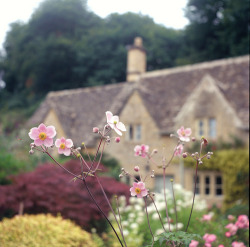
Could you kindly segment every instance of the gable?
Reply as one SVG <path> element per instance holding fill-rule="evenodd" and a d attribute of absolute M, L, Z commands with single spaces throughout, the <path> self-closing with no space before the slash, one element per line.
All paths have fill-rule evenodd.
<path fill-rule="evenodd" d="M 184 105 L 175 119 L 176 124 L 179 125 L 182 123 L 191 127 L 195 130 L 197 127 L 196 121 L 199 120 L 205 121 L 209 121 L 209 119 L 215 119 L 216 123 L 216 127 L 218 134 L 217 138 L 228 139 L 230 134 L 236 134 L 238 128 L 242 128 L 243 124 L 241 120 L 233 108 L 224 96 L 218 87 L 215 79 L 211 75 L 207 74 L 202 79 L 198 86 L 194 89 Z M 205 128 L 209 128 L 206 125 Z"/>

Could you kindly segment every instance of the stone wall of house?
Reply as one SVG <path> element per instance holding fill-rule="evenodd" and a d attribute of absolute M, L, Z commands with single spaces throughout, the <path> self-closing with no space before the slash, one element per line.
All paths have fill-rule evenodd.
<path fill-rule="evenodd" d="M 163 155 L 169 160 L 171 156 L 175 146 L 175 140 L 173 140 L 168 137 L 164 137 L 160 136 L 158 127 L 152 118 L 144 105 L 143 101 L 138 92 L 136 90 L 131 96 L 122 111 L 119 117 L 126 126 L 127 130 L 121 138 L 121 142 L 117 144 L 113 142 L 106 148 L 106 152 L 116 158 L 125 169 L 135 175 L 139 175 L 133 171 L 134 166 L 140 165 L 141 169 L 140 173 L 142 177 L 145 177 L 151 170 L 155 170 L 156 177 L 162 175 L 162 168 L 158 168 L 156 164 L 161 165 L 162 165 L 162 161 Z M 134 157 L 134 146 L 144 144 L 151 146 L 150 147 L 150 151 L 157 148 L 158 153 L 153 156 L 155 164 L 150 163 L 150 167 L 147 163 L 147 159 L 140 157 Z M 129 132 L 128 127 L 130 125 L 134 126 L 141 125 L 141 140 L 131 140 L 128 138 Z M 166 171 L 167 175 L 175 178 L 175 183 L 180 183 L 180 178 L 179 174 L 180 170 L 179 164 L 178 163 L 168 167 Z M 147 180 L 147 186 L 150 188 L 154 188 L 155 184 L 155 179 L 151 179 L 150 176 Z"/>

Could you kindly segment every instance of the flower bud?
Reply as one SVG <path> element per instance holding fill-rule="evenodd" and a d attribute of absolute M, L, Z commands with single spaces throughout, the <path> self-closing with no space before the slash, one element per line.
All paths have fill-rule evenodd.
<path fill-rule="evenodd" d="M 196 138 L 194 137 L 192 137 L 192 141 L 195 142 L 196 140 Z"/>
<path fill-rule="evenodd" d="M 78 159 L 79 157 L 80 159 L 81 155 L 79 153 L 76 155 Z"/>
<path fill-rule="evenodd" d="M 116 137 L 115 140 L 116 143 L 119 143 L 120 141 L 120 137 Z"/>
<path fill-rule="evenodd" d="M 29 152 L 30 155 L 34 154 L 34 150 L 31 149 Z"/>
<path fill-rule="evenodd" d="M 83 146 L 85 146 L 85 143 L 83 142 L 80 144 Z"/>
<path fill-rule="evenodd" d="M 212 157 L 209 155 L 207 155 L 207 159 L 210 159 Z"/>
<path fill-rule="evenodd" d="M 79 151 L 81 150 L 81 147 L 77 147 L 76 150 Z"/>
<path fill-rule="evenodd" d="M 173 179 L 170 179 L 170 182 L 173 182 Z"/>
<path fill-rule="evenodd" d="M 156 176 L 152 174 L 151 177 L 152 178 L 154 178 Z"/>
<path fill-rule="evenodd" d="M 125 169 L 123 168 L 121 168 L 121 171 L 125 171 Z"/>
<path fill-rule="evenodd" d="M 99 128 L 95 127 L 93 129 L 93 133 L 98 133 L 99 132 Z"/>
<path fill-rule="evenodd" d="M 140 169 L 139 166 L 135 166 L 134 169 L 135 172 L 139 172 Z"/>
<path fill-rule="evenodd" d="M 32 143 L 30 145 L 31 148 L 35 147 L 35 145 L 36 144 Z"/>
<path fill-rule="evenodd" d="M 120 173 L 119 178 L 122 178 L 123 176 L 123 174 L 121 174 Z"/>
<path fill-rule="evenodd" d="M 183 158 L 187 158 L 187 153 L 184 153 L 182 154 Z"/>
<path fill-rule="evenodd" d="M 200 165 L 204 164 L 203 163 L 200 159 L 199 164 Z"/>
<path fill-rule="evenodd" d="M 157 149 L 153 149 L 153 153 L 158 153 L 158 150 Z"/>

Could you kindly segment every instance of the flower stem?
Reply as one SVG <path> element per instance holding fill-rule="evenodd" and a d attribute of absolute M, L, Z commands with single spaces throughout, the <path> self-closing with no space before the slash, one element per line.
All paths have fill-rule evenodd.
<path fill-rule="evenodd" d="M 154 200 L 152 196 L 150 194 L 149 196 L 151 199 L 154 205 L 160 220 L 163 228 L 165 232 L 166 232 L 162 219 L 156 205 Z"/>
<path fill-rule="evenodd" d="M 189 218 L 185 232 L 187 232 L 191 218 L 194 204 L 195 197 L 196 191 L 197 179 L 198 165 L 199 163 L 197 159 L 196 164 L 196 168 L 195 181 L 194 192 L 193 196 L 193 200 L 190 214 Z"/>
<path fill-rule="evenodd" d="M 100 182 L 99 178 L 96 176 L 94 177 L 96 178 L 99 185 L 106 200 L 111 210 L 112 214 L 113 214 L 117 224 L 121 233 L 125 246 L 127 247 L 125 239 L 123 233 L 122 229 L 116 217 L 116 215 L 112 207 L 106 194 L 103 188 L 103 187 Z"/>
<path fill-rule="evenodd" d="M 177 216 L 176 203 L 175 195 L 174 191 L 173 182 L 171 182 L 173 195 L 174 206 L 175 210 L 176 222 L 176 232 L 178 230 L 177 227 Z"/>
<path fill-rule="evenodd" d="M 170 228 L 170 222 L 168 212 L 168 208 L 166 194 L 166 168 L 164 165 L 163 170 L 163 180 L 164 186 L 163 184 L 164 190 L 164 196 L 166 207 L 166 216 L 168 221 L 169 231 L 169 232 L 171 231 Z"/>
<path fill-rule="evenodd" d="M 82 179 L 83 182 L 90 196 L 95 204 L 99 210 L 103 215 L 108 222 L 114 232 L 122 247 L 124 247 L 119 237 L 112 224 L 106 215 L 100 207 L 93 196 L 85 180 L 86 179 Z"/>
<path fill-rule="evenodd" d="M 144 196 L 145 208 L 146 214 L 147 216 L 147 220 L 150 232 L 152 236 L 153 241 L 151 247 L 154 245 L 154 235 L 153 235 L 149 220 L 149 217 L 147 209 L 147 204 L 146 199 Z"/>

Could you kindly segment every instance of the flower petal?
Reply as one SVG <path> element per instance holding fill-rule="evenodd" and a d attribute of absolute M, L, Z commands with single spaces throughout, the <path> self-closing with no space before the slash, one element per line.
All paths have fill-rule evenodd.
<path fill-rule="evenodd" d="M 58 149 L 60 147 L 61 141 L 60 139 L 56 139 L 55 144 L 55 145 Z"/>
<path fill-rule="evenodd" d="M 65 143 L 67 148 L 71 148 L 73 145 L 73 141 L 71 139 L 67 139 Z"/>
<path fill-rule="evenodd" d="M 118 135 L 122 136 L 122 132 L 118 129 L 117 128 L 115 125 L 114 129 Z"/>
<path fill-rule="evenodd" d="M 110 121 L 111 123 L 111 117 L 112 119 L 113 115 L 110 111 L 106 111 L 106 116 L 108 124 Z"/>
<path fill-rule="evenodd" d="M 45 123 L 44 125 L 43 123 L 39 125 L 38 128 L 39 132 L 46 132 L 47 130 L 47 126 L 46 128 Z"/>
<path fill-rule="evenodd" d="M 59 148 L 58 151 L 59 154 L 63 154 L 64 153 L 64 149 Z"/>
<path fill-rule="evenodd" d="M 71 154 L 71 150 L 69 148 L 65 148 L 63 153 L 65 156 L 69 156 Z"/>
<path fill-rule="evenodd" d="M 34 140 L 35 145 L 37 146 L 41 146 L 42 145 L 44 141 L 42 141 L 42 140 L 38 138 L 39 139 Z"/>
<path fill-rule="evenodd" d="M 191 128 L 186 128 L 185 130 L 185 134 L 188 136 L 189 136 L 193 133 L 192 132 Z"/>
<path fill-rule="evenodd" d="M 53 139 L 51 138 L 46 138 L 44 141 L 44 145 L 47 147 L 51 147 L 53 144 Z"/>
<path fill-rule="evenodd" d="M 120 129 L 122 131 L 126 131 L 126 127 L 125 126 L 122 122 L 118 122 L 118 124 L 116 125 L 118 129 Z"/>
<path fill-rule="evenodd" d="M 46 133 L 49 138 L 51 138 L 55 137 L 56 133 L 55 127 L 53 126 L 48 126 L 47 129 Z"/>
<path fill-rule="evenodd" d="M 39 138 L 39 132 L 38 128 L 35 127 L 31 129 L 29 133 L 29 137 L 34 140 Z"/>

